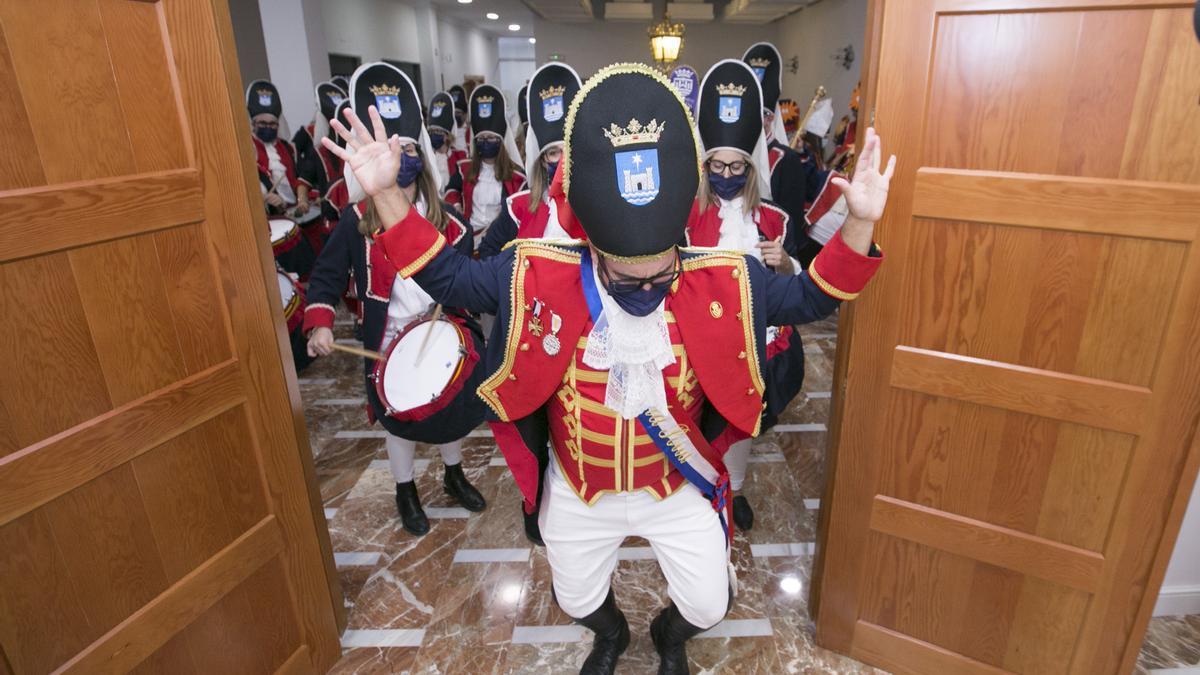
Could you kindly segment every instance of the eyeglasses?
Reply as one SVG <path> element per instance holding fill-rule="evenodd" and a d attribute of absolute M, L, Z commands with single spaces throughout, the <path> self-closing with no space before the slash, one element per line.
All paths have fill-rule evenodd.
<path fill-rule="evenodd" d="M 710 173 L 719 174 L 723 174 L 728 169 L 733 176 L 744 174 L 748 165 L 747 161 L 739 160 L 732 162 L 724 162 L 714 159 L 710 159 L 706 161 L 706 166 Z"/>
<path fill-rule="evenodd" d="M 255 122 L 254 126 L 260 128 L 278 128 L 280 124 L 273 122 Z"/>
<path fill-rule="evenodd" d="M 649 277 L 642 278 L 623 276 L 619 278 L 613 278 L 613 274 L 609 269 L 603 256 L 598 256 L 599 268 L 607 288 L 611 294 L 627 293 L 636 291 L 648 285 L 653 289 L 671 285 L 680 275 L 682 271 L 682 264 L 677 254 L 670 270 L 662 271 Z"/>

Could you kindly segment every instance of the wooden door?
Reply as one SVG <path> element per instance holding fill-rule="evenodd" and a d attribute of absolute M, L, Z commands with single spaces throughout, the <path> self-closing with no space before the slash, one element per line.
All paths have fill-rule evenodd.
<path fill-rule="evenodd" d="M 339 655 L 333 597 L 339 600 L 323 517 L 314 507 L 311 463 L 256 183 L 226 0 L 0 0 L 0 361 L 0 673 L 127 672 L 186 674 L 324 671 Z"/>
<path fill-rule="evenodd" d="M 1200 46 L 1191 31 L 1191 2 L 1095 0 L 878 0 L 871 29 L 873 62 L 866 107 L 900 166 L 878 237 L 888 260 L 854 309 L 844 389 L 840 394 L 819 564 L 818 643 L 898 673 L 1029 673 L 1093 675 L 1129 672 L 1132 668 L 1200 460 L 1200 248 Z"/>

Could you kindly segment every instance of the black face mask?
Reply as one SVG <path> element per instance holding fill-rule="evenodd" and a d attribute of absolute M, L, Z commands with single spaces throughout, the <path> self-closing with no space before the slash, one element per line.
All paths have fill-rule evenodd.
<path fill-rule="evenodd" d="M 430 137 L 431 144 L 434 150 L 440 150 L 445 143 L 445 137 L 441 134 L 431 134 Z"/>
<path fill-rule="evenodd" d="M 273 127 L 257 126 L 255 129 L 255 134 L 259 139 L 265 143 L 272 143 L 278 138 L 278 128 Z"/>
<path fill-rule="evenodd" d="M 481 138 L 475 140 L 476 150 L 481 158 L 486 159 L 495 159 L 499 154 L 501 146 L 501 141 L 497 139 L 485 139 Z"/>

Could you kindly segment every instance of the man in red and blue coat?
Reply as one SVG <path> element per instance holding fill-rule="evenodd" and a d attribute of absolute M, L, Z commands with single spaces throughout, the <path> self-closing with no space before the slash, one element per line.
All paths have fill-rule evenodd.
<path fill-rule="evenodd" d="M 437 301 L 497 315 L 479 395 L 490 408 L 490 425 L 531 513 L 537 507 L 557 601 L 564 611 L 596 634 L 581 673 L 610 675 L 629 642 L 629 627 L 609 588 L 620 545 L 627 536 L 643 536 L 654 549 L 672 601 L 652 622 L 649 633 L 660 656 L 660 674 L 688 673 L 685 641 L 718 623 L 726 614 L 735 587 L 728 560 L 730 509 L 728 477 L 713 441 L 729 426 L 751 435 L 758 434 L 763 404 L 766 326 L 814 321 L 859 294 L 882 258 L 871 242 L 874 222 L 881 215 L 893 166 L 879 172 L 877 136 L 864 145 L 864 164 L 846 190 L 853 215 L 806 272 L 795 276 L 771 274 L 757 260 L 733 252 L 678 247 L 699 182 L 699 146 L 684 103 L 661 74 L 643 65 L 623 64 L 601 70 L 583 87 L 568 119 L 561 177 L 567 200 L 588 237 L 587 244 L 520 241 L 488 260 L 473 260 L 457 252 L 394 189 L 400 149 L 371 111 L 374 135 L 354 117 L 352 132 L 338 125 L 355 154 L 341 151 L 378 211 L 385 229 L 375 238 L 400 276 L 413 279 Z"/>

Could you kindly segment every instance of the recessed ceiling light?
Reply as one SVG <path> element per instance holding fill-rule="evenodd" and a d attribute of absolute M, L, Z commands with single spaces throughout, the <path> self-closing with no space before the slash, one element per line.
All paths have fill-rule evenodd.
<path fill-rule="evenodd" d="M 460 4 L 472 4 L 470 3 L 474 0 L 458 0 L 456 1 Z"/>
<path fill-rule="evenodd" d="M 536 44 L 536 38 L 532 37 L 530 37 L 529 40 L 529 44 Z"/>
<path fill-rule="evenodd" d="M 508 30 L 513 31 L 519 31 L 521 27 L 520 26 L 519 24 L 509 24 L 508 26 Z"/>
<path fill-rule="evenodd" d="M 496 20 L 500 19 L 498 14 L 493 12 L 490 12 L 486 14 L 486 18 L 490 20 Z"/>

